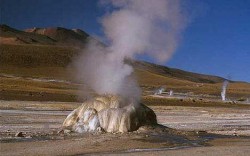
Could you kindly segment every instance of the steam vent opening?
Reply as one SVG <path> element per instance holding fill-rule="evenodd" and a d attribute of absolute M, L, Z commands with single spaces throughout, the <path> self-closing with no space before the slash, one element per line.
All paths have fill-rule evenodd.
<path fill-rule="evenodd" d="M 128 132 L 137 130 L 140 126 L 147 125 L 153 125 L 157 124 L 156 116 L 152 109 L 149 108 L 143 104 L 138 104 L 134 102 L 136 101 L 124 99 L 120 97 L 115 95 L 106 95 L 104 96 L 98 96 L 92 99 L 85 102 L 79 107 L 71 112 L 66 118 L 63 124 L 64 130 L 69 130 L 69 131 L 81 133 L 88 132 L 102 131 L 107 132 Z"/>

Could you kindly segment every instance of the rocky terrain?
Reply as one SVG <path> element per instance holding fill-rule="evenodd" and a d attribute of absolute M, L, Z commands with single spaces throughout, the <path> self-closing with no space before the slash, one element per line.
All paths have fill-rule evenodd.
<path fill-rule="evenodd" d="M 153 124 L 136 126 L 136 131 L 111 131 L 107 133 L 103 131 L 88 132 L 81 134 L 73 132 L 65 133 L 63 123 L 66 117 L 74 110 L 78 108 L 83 108 L 82 103 L 87 101 L 80 90 L 85 84 L 75 78 L 74 60 L 79 54 L 84 53 L 84 47 L 89 38 L 93 38 L 85 32 L 79 29 L 53 28 L 32 28 L 24 31 L 15 29 L 1 24 L 0 30 L 0 151 L 1 155 L 46 155 L 118 155 L 192 155 L 248 155 L 250 147 L 250 107 L 249 102 L 250 84 L 246 82 L 230 81 L 227 90 L 226 101 L 222 101 L 220 96 L 222 84 L 225 79 L 221 77 L 194 73 L 136 60 L 125 60 L 134 67 L 136 76 L 142 91 L 141 103 L 147 108 L 154 111 L 158 124 Z M 160 87 L 165 89 L 162 95 L 153 95 Z M 123 118 L 128 120 L 135 113 L 131 113 Z M 169 95 L 172 90 L 174 95 Z"/>
<path fill-rule="evenodd" d="M 105 154 L 139 154 L 143 155 L 152 153 L 157 154 L 176 152 L 180 156 L 179 150 L 185 150 L 199 154 L 201 149 L 211 154 L 215 154 L 220 146 L 226 154 L 228 148 L 239 149 L 242 151 L 233 151 L 230 155 L 234 154 L 245 155 L 247 154 L 250 141 L 250 133 L 249 129 L 250 125 L 250 116 L 249 107 L 225 107 L 217 106 L 209 107 L 200 105 L 195 107 L 187 106 L 173 106 L 167 105 L 149 106 L 156 114 L 158 123 L 168 127 L 155 126 L 151 127 L 140 127 L 136 132 L 116 133 L 109 133 L 99 132 L 82 134 L 76 133 L 62 133 L 62 124 L 67 115 L 74 109 L 81 105 L 81 103 L 55 102 L 15 101 L 0 101 L 1 107 L 1 125 L 0 129 L 1 147 L 1 153 L 4 155 L 34 155 L 39 152 L 42 155 L 55 155 L 96 154 L 100 153 Z M 194 146 L 193 150 L 186 149 Z M 15 147 L 14 151 L 9 147 Z M 211 152 L 212 148 L 216 151 Z M 207 146 L 208 145 L 213 145 L 213 147 Z M 233 143 L 227 143 L 228 141 Z"/>

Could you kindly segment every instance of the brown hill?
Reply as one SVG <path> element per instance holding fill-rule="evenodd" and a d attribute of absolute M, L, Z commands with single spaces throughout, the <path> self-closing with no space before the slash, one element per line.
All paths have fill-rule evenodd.
<path fill-rule="evenodd" d="M 30 66 L 44 66 L 48 65 L 65 67 L 69 65 L 73 57 L 78 53 L 76 48 L 58 47 L 58 45 L 62 45 L 72 47 L 81 47 L 85 45 L 89 36 L 87 33 L 79 29 L 74 29 L 72 30 L 59 27 L 55 28 L 37 28 L 27 29 L 24 31 L 17 30 L 6 25 L 0 25 L 0 37 L 5 39 L 0 41 L 2 44 L 6 44 L 6 38 L 16 38 L 15 43 L 22 44 L 18 46 L 2 45 L 1 48 L 1 56 L 0 60 L 3 64 L 7 65 Z M 208 75 L 199 74 L 176 69 L 141 61 L 129 61 L 136 69 L 144 71 L 148 71 L 152 73 L 160 75 L 183 80 L 187 80 L 192 82 L 207 83 L 216 83 L 224 81 L 225 79 L 220 77 Z M 47 45 L 47 46 L 40 47 L 32 45 L 28 46 L 24 44 L 40 44 Z M 54 45 L 53 48 L 48 45 Z"/>
<path fill-rule="evenodd" d="M 59 27 L 53 28 L 36 28 L 28 29 L 24 31 L 21 31 L 10 27 L 6 25 L 0 25 L 0 34 L 1 44 L 33 44 L 50 45 L 67 46 L 78 47 L 82 47 L 86 45 L 87 39 L 89 36 L 87 33 L 79 29 L 72 29 L 72 30 Z"/>
<path fill-rule="evenodd" d="M 221 77 L 209 75 L 195 73 L 182 70 L 159 65 L 147 62 L 141 61 L 136 61 L 131 63 L 138 69 L 147 71 L 158 74 L 159 75 L 166 76 L 170 78 L 174 78 L 191 81 L 191 82 L 206 83 L 216 83 L 225 81 L 225 79 Z"/>
<path fill-rule="evenodd" d="M 49 37 L 48 36 L 31 33 L 26 32 L 15 29 L 10 27 L 6 25 L 0 25 L 0 37 L 1 44 L 41 44 L 52 45 L 56 43 L 56 41 Z"/>
<path fill-rule="evenodd" d="M 30 67 L 68 67 L 71 63 L 73 58 L 77 56 L 80 52 L 80 50 L 76 48 L 70 47 L 66 47 L 46 45 L 41 46 L 37 45 L 25 45 L 27 44 L 19 45 L 12 45 L 4 44 L 0 46 L 0 56 L 1 54 L 0 61 L 2 66 Z M 129 63 L 133 65 L 138 71 L 143 71 L 152 73 L 160 76 L 174 79 L 185 80 L 192 82 L 205 83 L 217 83 L 222 82 L 226 79 L 220 77 L 208 75 L 199 74 L 176 69 L 154 64 L 148 62 L 138 61 L 129 61 Z"/>
<path fill-rule="evenodd" d="M 78 46 L 83 47 L 86 43 L 89 36 L 87 33 L 79 29 L 74 29 L 72 30 L 59 27 L 55 27 L 57 28 L 38 28 L 26 29 L 25 32 L 33 33 L 34 34 L 38 34 L 42 35 L 47 36 L 56 41 L 58 45 L 59 44 L 69 46 Z"/>
<path fill-rule="evenodd" d="M 79 46 L 85 46 L 88 36 L 85 32 L 78 29 L 72 30 L 61 28 L 48 28 L 44 29 L 38 28 L 26 30 L 26 32 L 17 30 L 5 25 L 0 25 L 0 34 L 1 40 L 0 49 L 0 97 L 6 95 L 8 98 L 15 91 L 25 99 L 27 91 L 32 92 L 35 90 L 40 91 L 49 90 L 46 94 L 51 94 L 51 100 L 54 100 L 54 92 L 62 93 L 61 86 L 56 86 L 55 84 L 51 84 L 39 82 L 31 82 L 27 80 L 22 80 L 5 78 L 1 75 L 12 75 L 20 77 L 66 80 L 69 81 L 74 81 L 74 68 L 71 67 L 73 59 L 79 55 L 79 53 L 84 52 Z M 165 86 L 169 89 L 180 92 L 191 92 L 199 94 L 203 94 L 220 95 L 222 82 L 226 79 L 220 77 L 195 73 L 185 71 L 141 61 L 127 61 L 135 67 L 135 72 L 138 77 L 139 83 L 144 90 L 152 90 L 161 86 Z M 233 96 L 242 97 L 248 97 L 250 90 L 250 83 L 232 82 L 234 83 L 230 83 L 228 93 Z M 67 93 L 72 90 L 72 96 L 75 96 L 75 91 L 71 89 L 77 86 L 72 85 L 66 85 L 65 92 Z M 3 92 L 1 96 L 1 87 Z M 67 98 L 71 96 L 62 96 Z M 43 98 L 41 96 L 38 100 Z"/>

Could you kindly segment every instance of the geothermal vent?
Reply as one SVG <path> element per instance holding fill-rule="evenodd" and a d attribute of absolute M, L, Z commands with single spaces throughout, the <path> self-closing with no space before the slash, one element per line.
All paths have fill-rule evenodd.
<path fill-rule="evenodd" d="M 99 131 L 101 130 L 107 132 L 126 132 L 133 131 L 137 130 L 140 126 L 144 125 L 153 124 L 157 124 L 156 116 L 153 110 L 142 104 L 137 104 L 130 100 L 125 100 L 120 97 L 111 95 L 107 95 L 105 96 L 99 96 L 91 100 L 84 102 L 83 104 L 68 115 L 63 124 L 63 128 L 71 131 L 80 133 L 89 132 Z"/>
<path fill-rule="evenodd" d="M 110 12 L 108 11 L 106 15 L 102 17 L 100 21 L 104 31 L 104 35 L 107 40 L 108 45 L 104 46 L 95 40 L 90 39 L 84 49 L 84 53 L 77 57 L 74 63 L 77 73 L 76 77 L 78 81 L 86 85 L 86 87 L 81 88 L 84 93 L 93 93 L 103 95 L 108 93 L 110 95 L 100 96 L 88 101 L 84 102 L 82 106 L 73 111 L 66 119 L 63 124 L 64 128 L 72 131 L 79 132 L 97 131 L 99 129 L 109 132 L 125 132 L 137 130 L 141 126 L 147 124 L 156 124 L 156 116 L 153 111 L 144 105 L 135 102 L 141 98 L 141 93 L 139 85 L 133 73 L 135 69 L 125 60 L 133 60 L 138 56 L 145 54 L 154 58 L 160 63 L 164 63 L 170 58 L 177 48 L 181 34 L 186 26 L 186 18 L 183 13 L 180 1 L 174 0 L 159 0 L 155 1 L 149 0 L 107 0 L 103 5 L 114 8 Z M 161 88 L 160 93 L 164 90 Z M 119 95 L 122 97 L 116 96 L 112 95 Z M 137 99 L 135 100 L 127 100 L 129 99 Z"/>

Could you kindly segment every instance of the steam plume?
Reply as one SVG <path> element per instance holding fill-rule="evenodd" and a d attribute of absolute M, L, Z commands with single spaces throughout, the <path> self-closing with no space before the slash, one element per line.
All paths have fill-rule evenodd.
<path fill-rule="evenodd" d="M 222 101 L 225 101 L 226 99 L 226 91 L 228 83 L 228 82 L 226 79 L 223 83 L 221 95 Z"/>
<path fill-rule="evenodd" d="M 155 91 L 154 95 L 158 95 L 162 94 L 165 90 L 165 88 L 163 87 L 161 87 Z"/>
<path fill-rule="evenodd" d="M 138 98 L 140 94 L 140 90 L 136 81 L 133 75 L 133 68 L 128 64 L 123 61 L 126 59 L 134 59 L 136 55 L 145 53 L 153 57 L 162 63 L 169 59 L 176 49 L 182 32 L 186 25 L 185 19 L 182 13 L 180 2 L 179 0 L 102 0 L 104 6 L 108 5 L 113 7 L 113 11 L 107 14 L 102 18 L 101 23 L 103 27 L 104 33 L 110 44 L 106 48 L 95 41 L 91 40 L 84 51 L 84 55 L 80 57 L 77 62 L 78 77 L 94 91 L 99 94 L 113 94 L 120 95 L 124 97 Z"/>
<path fill-rule="evenodd" d="M 173 96 L 173 90 L 170 90 L 169 92 L 169 96 Z"/>

